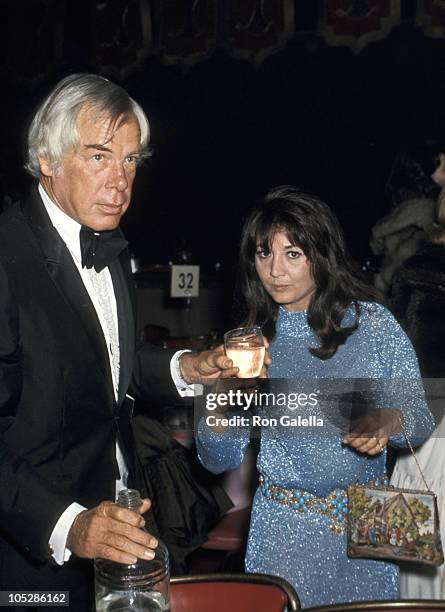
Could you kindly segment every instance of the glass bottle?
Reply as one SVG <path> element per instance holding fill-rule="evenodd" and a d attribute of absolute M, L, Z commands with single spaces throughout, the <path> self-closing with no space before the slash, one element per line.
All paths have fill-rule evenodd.
<path fill-rule="evenodd" d="M 96 612 L 159 612 L 170 612 L 169 593 L 169 566 L 168 551 L 165 545 L 157 538 L 159 543 L 155 551 L 155 557 L 151 560 L 138 559 L 134 564 L 123 564 L 100 558 L 95 559 L 95 590 Z M 139 491 L 132 489 L 126 489 L 119 492 L 117 505 L 136 511 L 142 503 Z"/>

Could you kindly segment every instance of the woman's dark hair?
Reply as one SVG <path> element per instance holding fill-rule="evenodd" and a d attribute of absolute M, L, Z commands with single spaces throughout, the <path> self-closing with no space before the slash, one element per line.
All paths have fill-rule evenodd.
<path fill-rule="evenodd" d="M 237 288 L 237 302 L 244 312 L 246 325 L 260 325 L 271 338 L 275 333 L 275 323 L 279 307 L 264 289 L 255 268 L 255 256 L 258 246 L 268 251 L 275 231 L 284 231 L 292 244 L 301 248 L 311 264 L 311 273 L 316 287 L 309 304 L 307 316 L 308 323 L 320 340 L 320 347 L 308 348 L 312 354 L 324 360 L 333 356 L 337 350 L 358 327 L 360 308 L 357 300 L 376 300 L 376 292 L 359 277 L 346 253 L 343 234 L 338 221 L 328 206 L 318 199 L 289 186 L 281 186 L 268 191 L 263 204 L 252 211 L 246 221 L 242 233 Z M 341 327 L 345 312 L 352 302 L 355 307 L 355 321 L 350 327 Z"/>
<path fill-rule="evenodd" d="M 385 187 L 385 195 L 391 201 L 394 206 L 399 204 L 404 201 L 414 198 L 436 198 L 439 190 L 431 177 L 437 164 L 438 156 L 441 151 L 441 146 L 437 143 L 428 143 L 407 148 L 398 152 L 395 157 Z"/>

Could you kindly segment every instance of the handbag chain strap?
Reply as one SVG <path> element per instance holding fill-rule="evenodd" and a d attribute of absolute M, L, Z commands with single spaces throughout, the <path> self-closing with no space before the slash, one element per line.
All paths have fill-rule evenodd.
<path fill-rule="evenodd" d="M 409 448 L 411 452 L 417 467 L 427 491 L 429 491 L 430 490 L 423 472 L 421 468 L 415 452 L 409 439 L 406 433 L 401 416 L 399 414 L 398 416 L 399 422 L 406 441 Z"/>
<path fill-rule="evenodd" d="M 409 449 L 413 457 L 418 470 L 420 474 L 424 484 L 427 491 L 430 491 L 430 487 L 428 485 L 424 474 L 421 468 L 415 452 L 410 441 L 408 437 L 400 414 L 398 414 L 398 418 L 401 428 L 401 430 L 404 436 Z M 366 455 L 365 458 L 366 459 L 364 463 L 361 471 L 361 475 L 359 476 L 359 480 L 363 478 L 363 477 L 366 472 L 366 466 L 369 459 L 369 455 Z M 386 475 L 386 468 L 385 473 Z"/>

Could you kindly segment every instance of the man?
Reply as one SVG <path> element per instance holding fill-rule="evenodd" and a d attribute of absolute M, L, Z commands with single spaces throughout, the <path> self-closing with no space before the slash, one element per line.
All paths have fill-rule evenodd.
<path fill-rule="evenodd" d="M 177 353 L 145 346 L 136 351 L 131 276 L 126 242 L 117 226 L 129 205 L 137 167 L 146 152 L 150 129 L 142 109 L 123 89 L 97 75 L 73 75 L 60 82 L 39 108 L 30 128 L 28 170 L 40 181 L 24 204 L 11 206 L 0 221 L 0 590 L 70 590 L 71 609 L 81 612 L 90 606 L 91 563 L 84 560 L 102 556 L 125 564 L 152 556 L 157 540 L 140 529 L 144 522 L 142 516 L 114 505 L 116 491 L 124 487 L 134 465 L 131 425 L 132 398 L 126 393 L 169 400 L 182 388 L 208 377 L 233 376 L 237 371 L 221 352 Z M 150 506 L 145 500 L 141 514 Z"/>

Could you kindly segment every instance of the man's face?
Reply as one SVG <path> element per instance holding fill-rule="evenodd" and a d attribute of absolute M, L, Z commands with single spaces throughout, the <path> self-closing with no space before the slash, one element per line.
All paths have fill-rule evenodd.
<path fill-rule="evenodd" d="M 47 160 L 40 158 L 41 183 L 51 198 L 65 213 L 78 222 L 98 231 L 115 229 L 130 203 L 133 182 L 140 153 L 140 129 L 136 118 L 131 114 L 125 122 L 118 121 L 117 126 L 110 126 L 109 117 L 99 116 L 92 107 L 82 107 L 78 117 L 78 125 L 80 137 L 80 144 L 65 155 L 59 168 L 53 170 Z"/>

